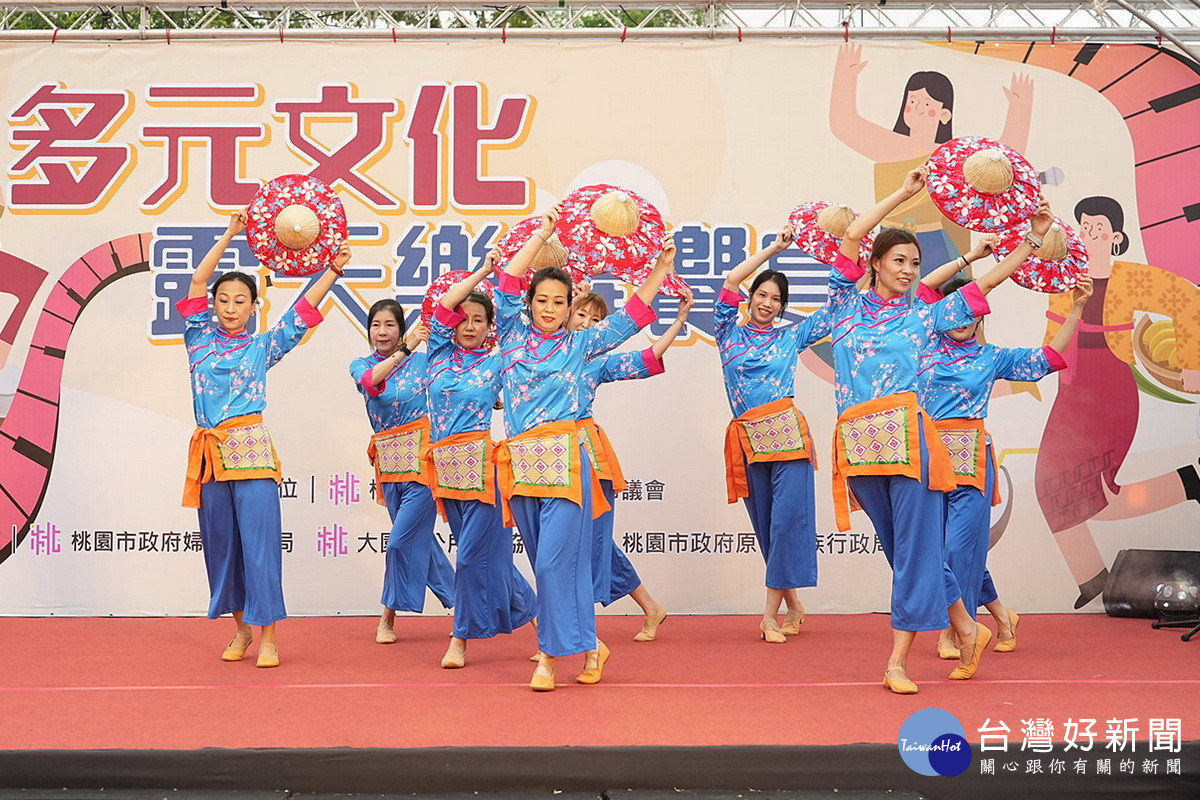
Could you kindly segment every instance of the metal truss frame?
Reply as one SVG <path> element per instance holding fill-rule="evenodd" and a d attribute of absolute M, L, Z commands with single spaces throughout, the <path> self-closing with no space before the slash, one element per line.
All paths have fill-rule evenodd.
<path fill-rule="evenodd" d="M 670 40 L 748 38 L 914 40 L 940 39 L 1135 42 L 1172 45 L 1195 59 L 1200 46 L 1200 0 L 1078 0 L 1074 2 L 1009 2 L 877 0 L 873 2 L 734 0 L 691 2 L 542 0 L 513 4 L 484 0 L 316 0 L 312 2 L 277 0 L 146 0 L 129 4 L 50 0 L 15 2 L 0 0 L 0 40 L 88 40 L 92 41 L 186 39 L 432 39 L 436 40 L 533 38 L 540 39 L 610 38 Z"/>

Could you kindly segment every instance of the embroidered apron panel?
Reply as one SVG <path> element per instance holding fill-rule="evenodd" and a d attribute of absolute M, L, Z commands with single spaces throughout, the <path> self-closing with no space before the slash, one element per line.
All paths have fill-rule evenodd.
<path fill-rule="evenodd" d="M 424 441 L 425 431 L 421 430 L 412 431 L 384 436 L 377 435 L 374 439 L 376 447 L 376 466 L 381 476 L 418 475 L 422 474 L 422 464 L 420 454 Z"/>
<path fill-rule="evenodd" d="M 226 440 L 218 446 L 223 468 L 228 471 L 247 470 L 272 470 L 278 468 L 269 434 L 264 422 L 230 429 Z"/>
<path fill-rule="evenodd" d="M 748 439 L 753 454 L 766 454 L 804 451 L 808 446 L 795 408 L 788 408 L 776 414 L 741 423 Z"/>
<path fill-rule="evenodd" d="M 840 424 L 839 431 L 849 466 L 907 464 L 912 462 L 913 454 L 909 452 L 908 408 L 903 406 L 866 415 Z"/>
<path fill-rule="evenodd" d="M 516 484 L 543 487 L 571 487 L 571 451 L 578 446 L 577 436 L 566 434 L 531 438 L 521 438 L 509 440 L 513 477 Z"/>
<path fill-rule="evenodd" d="M 939 431 L 950 456 L 955 475 L 974 478 L 978 476 L 979 472 L 980 453 L 983 448 L 983 431 L 970 429 L 952 429 Z"/>
<path fill-rule="evenodd" d="M 488 442 L 484 439 L 478 439 L 466 443 L 444 445 L 433 448 L 432 457 L 437 477 L 437 483 L 440 488 L 460 491 L 484 491 L 487 465 L 486 453 Z"/>

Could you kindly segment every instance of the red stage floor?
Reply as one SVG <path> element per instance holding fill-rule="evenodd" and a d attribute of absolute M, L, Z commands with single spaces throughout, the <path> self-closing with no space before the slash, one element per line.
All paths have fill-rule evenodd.
<path fill-rule="evenodd" d="M 757 745 L 894 743 L 903 720 L 919 708 L 938 707 L 957 715 L 974 743 L 985 720 L 1003 720 L 1018 743 L 1023 719 L 1044 718 L 1054 721 L 1058 740 L 1066 719 L 1095 718 L 1099 745 L 1108 719 L 1136 720 L 1137 739 L 1146 739 L 1151 718 L 1181 719 L 1183 741 L 1200 739 L 1200 641 L 1181 643 L 1177 631 L 1151 629 L 1149 622 L 1094 615 L 1025 615 L 1016 653 L 986 655 L 978 678 L 964 683 L 945 679 L 954 664 L 936 660 L 933 634 L 921 634 L 909 670 L 922 692 L 909 698 L 892 695 L 879 684 L 890 639 L 886 615 L 810 616 L 802 635 L 778 646 L 760 642 L 754 617 L 671 617 L 655 643 L 633 643 L 641 618 L 600 617 L 600 633 L 614 652 L 599 686 L 574 684 L 582 658 L 560 659 L 557 691 L 538 695 L 527 690 L 534 640 L 532 629 L 470 645 L 467 669 L 440 670 L 450 624 L 447 618 L 398 619 L 398 644 L 375 645 L 373 618 L 294 618 L 280 624 L 281 668 L 257 670 L 252 657 L 231 665 L 218 659 L 233 627 L 227 619 L 0 618 L 0 750 L 260 748 L 386 748 L 494 746 Z"/>

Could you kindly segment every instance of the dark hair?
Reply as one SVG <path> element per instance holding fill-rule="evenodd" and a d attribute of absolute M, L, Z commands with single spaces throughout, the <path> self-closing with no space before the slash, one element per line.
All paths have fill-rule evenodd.
<path fill-rule="evenodd" d="M 752 284 L 750 290 L 751 297 L 760 288 L 762 284 L 768 281 L 774 282 L 778 287 L 780 294 L 780 309 L 777 316 L 782 316 L 786 309 L 788 304 L 788 283 L 785 275 L 777 270 L 767 269 L 758 274 Z"/>
<path fill-rule="evenodd" d="M 545 280 L 556 280 L 562 283 L 567 289 L 567 302 L 569 307 L 573 297 L 573 282 L 566 271 L 558 267 L 546 267 L 538 270 L 534 274 L 526 294 L 526 304 L 531 303 L 535 295 L 538 286 Z"/>
<path fill-rule="evenodd" d="M 472 291 L 463 302 L 473 302 L 479 304 L 484 307 L 485 313 L 486 321 L 489 326 L 494 322 L 495 310 L 491 299 L 485 292 L 479 291 Z"/>
<path fill-rule="evenodd" d="M 1121 241 L 1114 244 L 1113 255 L 1121 255 L 1129 248 L 1129 237 L 1123 232 L 1124 217 L 1123 208 L 1115 199 L 1105 196 L 1091 196 L 1080 200 L 1074 208 L 1074 213 L 1077 223 L 1082 223 L 1081 215 L 1096 216 L 1102 216 L 1107 218 L 1114 232 L 1122 234 Z"/>
<path fill-rule="evenodd" d="M 406 332 L 406 325 L 404 312 L 402 307 L 396 300 L 388 298 L 377 301 L 370 307 L 366 326 L 369 331 L 375 317 L 382 312 L 389 312 L 393 315 L 397 322 L 400 330 L 400 337 L 403 338 Z"/>
<path fill-rule="evenodd" d="M 910 128 L 904 121 L 904 112 L 909 93 L 923 89 L 935 100 L 940 102 L 946 110 L 953 111 L 954 95 L 953 87 L 949 79 L 941 73 L 933 71 L 920 71 L 910 76 L 904 90 L 896 124 L 892 131 L 905 135 L 910 135 Z M 941 144 L 954 138 L 952 132 L 952 119 L 939 124 L 935 137 L 935 142 Z"/>
<path fill-rule="evenodd" d="M 873 243 L 869 259 L 870 264 L 871 280 L 870 285 L 874 286 L 876 278 L 875 262 L 883 258 L 893 247 L 903 244 L 911 244 L 917 247 L 918 257 L 922 256 L 920 244 L 915 234 L 902 228 L 883 228 L 876 236 Z"/>
<path fill-rule="evenodd" d="M 249 275 L 243 272 L 232 270 L 221 274 L 213 284 L 211 290 L 212 297 L 215 302 L 218 289 L 223 283 L 231 281 L 237 281 L 243 283 L 249 290 L 252 303 L 257 301 L 258 295 L 258 290 L 257 281 Z"/>
<path fill-rule="evenodd" d="M 594 292 L 589 292 L 580 296 L 573 304 L 573 311 L 586 308 L 594 308 L 596 315 L 603 319 L 608 316 L 609 310 L 606 301 L 598 294 Z"/>

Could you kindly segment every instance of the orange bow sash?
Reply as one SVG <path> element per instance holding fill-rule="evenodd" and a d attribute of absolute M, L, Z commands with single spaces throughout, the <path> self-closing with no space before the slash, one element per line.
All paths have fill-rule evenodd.
<path fill-rule="evenodd" d="M 366 453 L 375 470 L 376 490 L 376 503 L 386 505 L 383 489 L 383 483 L 416 482 L 431 488 L 434 482 L 431 463 L 428 458 L 431 425 L 428 417 L 422 417 L 412 422 L 376 433 L 372 436 Z"/>
<path fill-rule="evenodd" d="M 795 408 L 793 399 L 789 397 L 758 406 L 731 420 L 726 430 L 724 451 L 727 486 L 727 503 L 733 503 L 749 494 L 746 464 L 751 463 L 808 459 L 816 466 L 815 453 L 805 417 Z"/>
<path fill-rule="evenodd" d="M 544 424 L 524 433 L 498 443 L 496 447 L 496 460 L 506 526 L 514 525 L 509 502 L 513 496 L 523 496 L 566 499 L 583 506 L 582 468 L 578 427 L 575 421 L 567 420 Z M 593 501 L 593 517 L 598 517 L 611 509 L 604 496 L 595 470 L 590 470 Z"/>
<path fill-rule="evenodd" d="M 201 508 L 201 484 L 211 481 L 244 480 L 270 477 L 277 482 L 281 481 L 280 463 L 261 415 L 256 413 L 231 418 L 212 428 L 196 427 L 188 445 L 188 460 L 182 506 L 190 508 Z"/>
<path fill-rule="evenodd" d="M 591 458 L 597 478 L 612 481 L 615 492 L 623 492 L 627 487 L 626 482 L 614 449 L 604 430 L 590 417 L 578 422 L 580 438 Z"/>
<path fill-rule="evenodd" d="M 982 419 L 953 418 L 934 421 L 934 425 L 940 434 L 943 442 L 949 453 L 953 470 L 958 486 L 977 488 L 981 493 L 985 491 L 988 466 L 990 460 L 992 472 L 996 474 L 994 454 L 987 446 L 988 435 Z M 993 506 L 1001 503 L 998 482 L 994 482 L 991 502 Z"/>
<path fill-rule="evenodd" d="M 846 409 L 839 417 L 835 426 L 834 439 L 835 463 L 833 481 L 835 516 L 839 531 L 850 530 L 851 501 L 857 509 L 857 501 L 852 498 L 846 479 L 853 476 L 872 475 L 901 475 L 921 481 L 922 465 L 919 436 L 923 435 L 929 455 L 929 488 L 940 491 L 951 491 L 956 485 L 955 476 L 947 450 L 933 425 L 921 425 L 920 418 L 929 416 L 921 409 L 915 392 L 903 392 L 873 399 Z"/>

